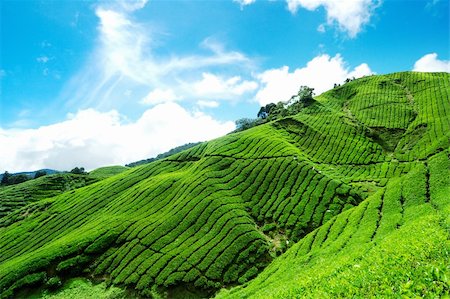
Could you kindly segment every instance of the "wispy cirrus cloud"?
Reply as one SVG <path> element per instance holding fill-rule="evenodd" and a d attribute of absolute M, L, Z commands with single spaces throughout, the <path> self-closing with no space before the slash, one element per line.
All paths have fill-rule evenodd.
<path fill-rule="evenodd" d="M 98 30 L 98 44 L 92 55 L 80 72 L 73 77 L 62 93 L 61 98 L 68 103 L 68 107 L 109 107 L 114 104 L 126 103 L 125 99 L 120 97 L 126 90 L 130 90 L 141 99 L 156 89 L 168 86 L 176 93 L 186 95 L 178 100 L 196 101 L 196 96 L 203 96 L 196 93 L 197 88 L 187 88 L 193 83 L 201 79 L 204 72 L 211 68 L 225 72 L 229 68 L 244 70 L 252 69 L 254 65 L 252 60 L 240 52 L 228 50 L 219 42 L 208 37 L 197 46 L 204 50 L 205 54 L 179 55 L 159 55 L 156 50 L 161 46 L 158 40 L 159 32 L 134 20 L 133 12 L 144 7 L 147 1 L 131 4 L 119 1 L 113 5 L 111 4 L 98 6 L 95 11 L 99 21 Z M 150 94 L 150 99 L 147 104 L 162 102 L 153 100 Z M 170 96 L 167 101 L 171 101 Z"/>
<path fill-rule="evenodd" d="M 247 71 L 253 68 L 253 61 L 241 52 L 228 50 L 217 40 L 206 38 L 198 46 L 202 51 L 181 55 L 159 55 L 157 49 L 160 45 L 157 32 L 133 19 L 134 12 L 145 7 L 146 1 L 101 2 L 95 10 L 98 21 L 97 45 L 85 63 L 66 85 L 60 95 L 61 102 L 65 104 L 67 111 L 78 111 L 62 121 L 33 129 L 0 129 L 0 143 L 10 145 L 0 149 L 3 170 L 16 171 L 44 168 L 67 170 L 75 166 L 82 166 L 90 169 L 104 165 L 121 164 L 153 156 L 176 146 L 189 142 L 208 140 L 226 134 L 235 128 L 233 121 L 219 121 L 197 109 L 212 108 L 219 106 L 221 100 L 231 98 L 226 89 L 230 87 L 230 94 L 237 96 L 254 89 L 253 85 L 237 76 L 220 75 L 223 70 L 226 74 L 228 68 Z M 135 105 L 141 116 L 135 120 L 128 120 L 121 107 Z M 208 89 L 206 80 L 213 80 L 221 88 L 218 92 Z M 191 101 L 194 111 L 181 105 L 182 101 Z M 44 64 L 49 60 L 41 57 L 37 60 Z M 141 103 L 150 106 L 143 109 Z"/>

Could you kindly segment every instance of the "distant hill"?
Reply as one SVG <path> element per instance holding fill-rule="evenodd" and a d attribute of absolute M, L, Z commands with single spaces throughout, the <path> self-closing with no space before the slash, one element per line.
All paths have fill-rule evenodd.
<path fill-rule="evenodd" d="M 107 166 L 105 167 L 101 167 L 89 172 L 89 176 L 92 177 L 96 178 L 101 179 L 107 178 L 118 174 L 123 172 L 129 169 L 129 167 L 121 166 Z"/>
<path fill-rule="evenodd" d="M 200 144 L 165 158 L 127 170 L 104 180 L 48 198 L 40 199 L 6 216 L 4 226 L 0 228 L 0 298 L 24 297 L 25 292 L 55 288 L 75 277 L 82 277 L 101 284 L 91 286 L 96 295 L 110 285 L 130 298 L 349 298 L 446 298 L 449 288 L 450 210 L 450 73 L 404 72 L 360 78 L 315 97 L 314 103 L 296 114 Z M 70 295 L 63 289 L 55 292 L 61 297 Z"/>
<path fill-rule="evenodd" d="M 15 185 L 8 186 L 0 188 L 0 226 L 2 226 L 3 221 L 6 216 L 11 213 L 29 205 L 30 203 L 37 202 L 42 199 L 50 198 L 59 194 L 91 184 L 98 181 L 98 178 L 93 178 L 86 175 L 78 175 L 67 173 L 56 173 L 58 174 L 48 175 L 34 179 Z M 40 204 L 32 207 L 26 213 L 36 209 Z"/>
<path fill-rule="evenodd" d="M 0 188 L 0 227 L 5 225 L 5 223 L 10 223 L 13 219 L 17 220 L 18 214 L 23 213 L 28 214 L 37 210 L 42 210 L 50 203 L 47 201 L 38 202 L 43 199 L 48 199 L 60 194 L 66 192 L 89 185 L 120 173 L 129 168 L 122 166 L 110 166 L 96 169 L 87 174 L 74 174 L 66 172 L 50 174 L 18 184 Z M 37 202 L 34 206 L 30 204 Z"/>
<path fill-rule="evenodd" d="M 51 174 L 60 173 L 60 171 L 51 169 L 40 169 L 40 170 L 24 172 L 10 173 L 13 175 L 21 175 L 21 174 L 29 176 L 30 178 L 34 178 L 36 172 L 40 171 L 44 171 L 48 174 Z M 0 181 L 3 177 L 4 173 L 1 173 L 0 176 Z"/>
<path fill-rule="evenodd" d="M 193 147 L 200 144 L 202 142 L 197 142 L 195 143 L 189 143 L 176 147 L 172 149 L 167 152 L 159 154 L 156 157 L 142 160 L 135 162 L 130 163 L 125 165 L 127 167 L 134 167 L 150 163 L 154 161 L 160 160 L 162 159 L 170 156 Z"/>

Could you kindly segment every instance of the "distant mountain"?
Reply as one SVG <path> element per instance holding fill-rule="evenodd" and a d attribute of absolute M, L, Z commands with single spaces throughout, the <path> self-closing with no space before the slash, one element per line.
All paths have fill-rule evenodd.
<path fill-rule="evenodd" d="M 10 173 L 14 176 L 15 175 L 26 175 L 32 178 L 35 176 L 36 172 L 40 171 L 44 171 L 48 174 L 46 175 L 59 173 L 62 172 L 57 170 L 51 169 L 39 169 L 41 170 L 31 171 L 24 172 Z M 0 176 L 0 181 L 3 177 L 4 173 L 1 173 Z"/>

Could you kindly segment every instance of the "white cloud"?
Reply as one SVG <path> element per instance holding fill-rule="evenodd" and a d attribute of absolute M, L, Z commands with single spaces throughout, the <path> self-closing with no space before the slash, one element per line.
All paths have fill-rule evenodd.
<path fill-rule="evenodd" d="M 227 69 L 241 71 L 253 68 L 253 61 L 240 52 L 228 50 L 217 41 L 210 38 L 205 39 L 198 47 L 203 48 L 202 54 L 190 54 L 176 55 L 160 54 L 156 49 L 163 46 L 159 39 L 164 34 L 147 24 L 142 24 L 135 21 L 130 13 L 144 5 L 145 3 L 126 8 L 120 2 L 115 4 L 102 3 L 96 10 L 96 14 L 99 20 L 98 33 L 99 31 L 98 46 L 83 68 L 74 76 L 61 93 L 60 98 L 70 110 L 79 107 L 94 107 L 104 109 L 117 108 L 126 104 L 127 98 L 121 96 L 129 89 L 136 90 L 135 96 L 143 97 L 143 92 L 169 85 L 176 94 L 191 95 L 190 99 L 183 97 L 183 100 L 198 101 L 191 81 L 186 83 L 187 79 L 197 78 L 206 70 L 213 67 L 216 71 L 226 73 Z M 125 6 L 129 2 L 123 2 Z"/>
<path fill-rule="evenodd" d="M 219 106 L 219 102 L 215 101 L 209 101 L 201 100 L 196 102 L 198 106 L 204 108 L 202 107 L 211 108 L 215 108 Z"/>
<path fill-rule="evenodd" d="M 256 0 L 233 0 L 233 2 L 238 3 L 241 7 L 241 9 L 245 6 L 252 4 L 256 2 Z"/>
<path fill-rule="evenodd" d="M 243 80 L 241 77 L 237 76 L 226 78 L 209 73 L 203 73 L 200 81 L 193 83 L 193 87 L 194 95 L 201 97 L 219 99 L 232 99 L 242 95 L 249 92 L 256 90 L 258 86 L 256 82 Z"/>
<path fill-rule="evenodd" d="M 155 34 L 152 30 L 132 21 L 127 14 L 120 12 L 98 8 L 96 13 L 100 20 L 100 35 L 102 43 L 98 56 L 104 57 L 101 67 L 105 72 L 105 75 L 110 77 L 117 74 L 131 79 L 139 83 L 146 85 L 158 85 L 165 76 L 173 76 L 188 70 L 195 70 L 210 66 L 226 65 L 231 64 L 246 63 L 250 60 L 239 52 L 228 52 L 224 50 L 222 45 L 209 39 L 204 40 L 201 45 L 205 48 L 211 51 L 211 55 L 199 56 L 198 55 L 184 56 L 156 57 L 153 51 L 157 44 L 153 37 Z"/>
<path fill-rule="evenodd" d="M 365 75 L 369 75 L 373 73 L 368 65 L 364 63 L 356 67 L 352 70 L 349 69 L 340 54 L 330 57 L 327 53 L 316 57 L 309 61 L 305 67 L 296 69 L 292 72 L 289 72 L 289 66 L 284 66 L 280 68 L 267 70 L 257 76 L 261 83 L 262 88 L 256 94 L 255 98 L 262 106 L 269 103 L 288 100 L 292 95 L 296 94 L 301 85 L 306 85 L 314 88 L 317 95 L 329 89 L 333 88 L 334 83 L 341 83 L 347 78 L 356 77 L 361 77 Z"/>
<path fill-rule="evenodd" d="M 5 145 L 0 147 L 0 154 L 2 161 L 0 172 L 30 170 L 44 168 L 51 168 L 61 170 L 69 170 L 76 166 L 82 166 L 88 169 L 93 169 L 104 165 L 121 164 L 151 157 L 168 150 L 176 146 L 191 142 L 207 140 L 221 136 L 234 129 L 234 124 L 230 122 L 220 122 L 213 119 L 209 116 L 198 112 L 194 114 L 190 113 L 176 103 L 164 103 L 147 110 L 137 121 L 130 123 L 125 123 L 117 111 L 112 111 L 103 113 L 92 109 L 82 110 L 74 115 L 70 115 L 65 121 L 36 129 L 21 130 L 17 129 L 0 129 L 0 144 Z"/>
<path fill-rule="evenodd" d="M 438 57 L 437 53 L 431 53 L 425 55 L 415 62 L 414 66 L 413 71 L 428 72 L 450 72 L 450 61 L 448 60 L 439 60 Z"/>
<path fill-rule="evenodd" d="M 327 14 L 327 21 L 328 25 L 337 24 L 340 30 L 347 32 L 350 37 L 353 38 L 361 31 L 364 25 L 368 24 L 375 9 L 380 5 L 380 1 L 374 0 L 294 0 L 286 0 L 289 9 L 293 14 L 301 7 L 311 11 L 315 10 L 321 6 L 323 6 Z"/>
<path fill-rule="evenodd" d="M 337 24 L 339 29 L 347 33 L 352 38 L 356 37 L 365 25 L 369 23 L 375 9 L 381 5 L 382 0 L 286 0 L 288 10 L 294 15 L 300 7 L 312 11 L 316 10 L 320 7 L 324 8 L 327 14 L 327 24 L 331 26 Z M 255 3 L 257 0 L 233 0 L 233 2 L 240 3 L 241 9 L 245 6 Z M 325 27 L 322 23 L 318 28 L 318 32 L 325 32 Z M 434 5 L 439 0 L 432 0 Z"/>
<path fill-rule="evenodd" d="M 172 102 L 177 100 L 179 99 L 171 89 L 160 89 L 158 88 L 153 90 L 143 98 L 140 102 L 141 104 L 152 105 L 168 102 Z"/>

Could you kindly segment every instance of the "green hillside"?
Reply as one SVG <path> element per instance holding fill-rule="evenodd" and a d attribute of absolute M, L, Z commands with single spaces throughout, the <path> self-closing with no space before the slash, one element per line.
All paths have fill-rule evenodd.
<path fill-rule="evenodd" d="M 0 225 L 2 225 L 5 217 L 9 214 L 17 210 L 26 206 L 31 203 L 36 202 L 42 199 L 49 198 L 71 190 L 85 186 L 97 181 L 99 179 L 86 176 L 67 173 L 61 173 L 59 174 L 47 175 L 16 185 L 7 186 L 0 189 Z"/>
<path fill-rule="evenodd" d="M 45 209 L 49 202 L 41 199 L 50 198 L 65 192 L 86 186 L 98 181 L 112 176 L 122 172 L 128 169 L 128 167 L 120 166 L 109 166 L 96 169 L 90 172 L 89 175 L 68 173 L 61 173 L 43 176 L 17 185 L 6 186 L 0 189 L 0 226 L 4 226 L 19 218 L 21 219 L 33 212 Z M 31 205 L 28 204 L 35 203 Z"/>
<path fill-rule="evenodd" d="M 364 297 L 377 294 L 381 297 L 406 295 L 438 297 L 448 293 L 450 272 L 449 266 L 450 190 L 449 172 L 450 118 L 450 75 L 446 73 L 413 73 L 409 72 L 361 78 L 316 97 L 316 102 L 298 114 L 204 143 L 165 159 L 131 169 L 93 184 L 44 200 L 45 208 L 0 228 L 0 293 L 7 298 L 27 288 L 53 285 L 55 281 L 81 276 L 135 291 L 142 296 L 178 298 L 213 296 L 220 288 L 219 297 L 241 298 L 332 297 Z"/>
<path fill-rule="evenodd" d="M 94 178 L 103 179 L 116 175 L 125 171 L 129 169 L 128 167 L 118 165 L 116 166 L 111 166 L 101 167 L 89 172 L 89 176 Z"/>

